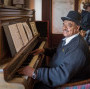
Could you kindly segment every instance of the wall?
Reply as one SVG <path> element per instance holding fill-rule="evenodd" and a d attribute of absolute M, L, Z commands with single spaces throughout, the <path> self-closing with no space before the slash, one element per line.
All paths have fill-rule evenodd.
<path fill-rule="evenodd" d="M 35 3 L 34 5 L 35 1 L 36 0 L 30 0 L 26 3 L 29 3 L 29 7 L 30 9 L 34 9 L 35 7 Z"/>
<path fill-rule="evenodd" d="M 29 5 L 30 10 L 31 9 L 35 9 L 35 20 L 38 21 L 42 21 L 42 0 L 30 0 Z"/>
<path fill-rule="evenodd" d="M 52 33 L 55 34 L 61 34 L 62 32 L 62 27 L 63 23 L 61 19 L 61 17 L 68 15 L 67 14 L 70 10 L 74 10 L 74 0 L 52 0 L 52 16 L 53 14 L 52 21 L 53 19 L 52 26 Z"/>
<path fill-rule="evenodd" d="M 42 0 L 35 0 L 35 12 L 36 10 L 35 16 L 36 20 L 41 21 L 42 19 Z"/>

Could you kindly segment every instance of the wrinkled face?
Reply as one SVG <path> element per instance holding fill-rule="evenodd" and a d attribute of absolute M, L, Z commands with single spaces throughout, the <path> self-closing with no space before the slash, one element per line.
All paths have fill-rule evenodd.
<path fill-rule="evenodd" d="M 69 37 L 80 32 L 79 31 L 80 26 L 79 26 L 75 23 L 71 21 L 67 20 L 64 20 L 63 25 L 63 34 L 65 37 Z"/>

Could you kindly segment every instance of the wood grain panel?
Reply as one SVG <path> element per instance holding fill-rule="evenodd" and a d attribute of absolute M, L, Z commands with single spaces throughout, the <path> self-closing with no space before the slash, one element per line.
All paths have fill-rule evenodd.
<path fill-rule="evenodd" d="M 1 20 L 0 22 L 0 60 L 1 58 Z"/>
<path fill-rule="evenodd" d="M 62 40 L 63 36 L 63 34 L 52 34 L 52 44 L 51 42 L 52 46 L 50 47 L 54 48 L 52 47 L 57 47 L 61 40 Z"/>

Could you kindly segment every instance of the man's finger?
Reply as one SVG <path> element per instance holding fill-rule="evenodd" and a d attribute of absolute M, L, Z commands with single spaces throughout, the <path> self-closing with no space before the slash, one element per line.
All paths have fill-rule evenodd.
<path fill-rule="evenodd" d="M 24 68 L 19 68 L 21 69 L 17 70 L 17 72 L 22 72 Z"/>

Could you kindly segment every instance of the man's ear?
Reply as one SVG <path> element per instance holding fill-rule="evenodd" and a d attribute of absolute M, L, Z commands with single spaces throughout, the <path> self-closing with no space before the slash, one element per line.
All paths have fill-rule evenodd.
<path fill-rule="evenodd" d="M 78 24 L 77 29 L 78 32 L 80 28 L 80 27 Z"/>

